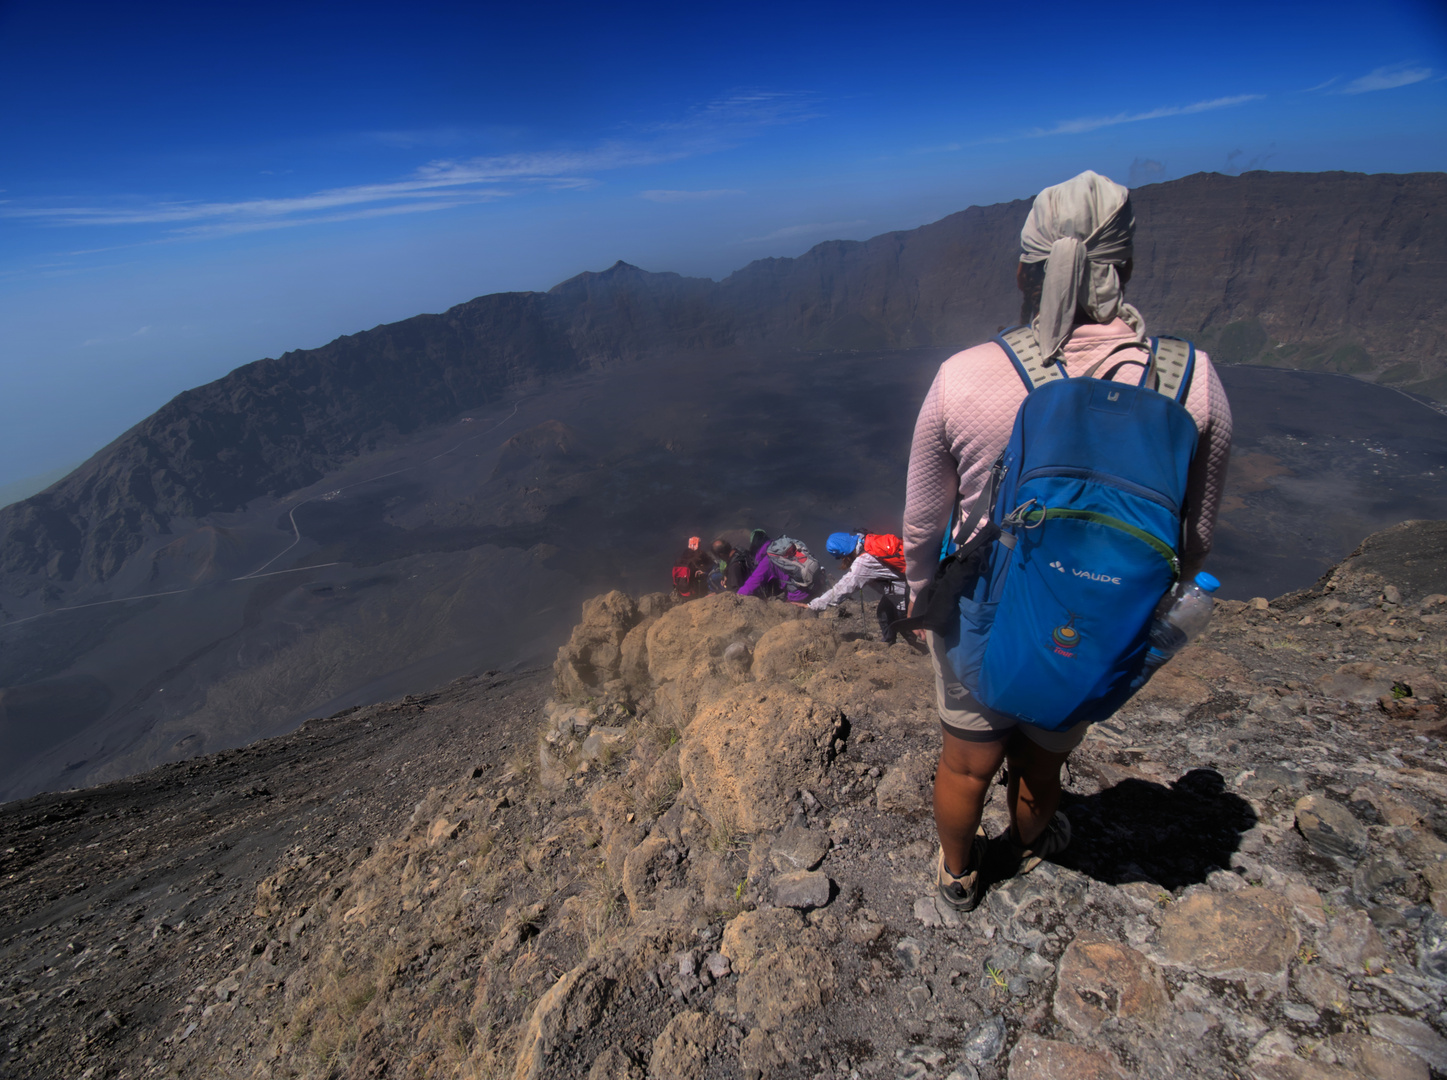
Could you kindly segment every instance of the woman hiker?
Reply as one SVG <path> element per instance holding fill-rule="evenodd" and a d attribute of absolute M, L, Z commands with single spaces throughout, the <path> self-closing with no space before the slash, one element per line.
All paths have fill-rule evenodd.
<path fill-rule="evenodd" d="M 1002 762 L 1008 762 L 1009 841 L 1023 873 L 1065 849 L 1071 840 L 1070 820 L 1057 811 L 1061 799 L 1060 768 L 1084 737 L 1087 724 L 1052 732 L 992 712 L 973 699 L 950 667 L 941 638 L 928 634 L 943 739 L 934 786 L 934 811 L 940 843 L 936 881 L 942 899 L 957 910 L 970 911 L 979 903 L 986 841 L 980 825 L 986 795 Z M 1016 280 L 1024 296 L 1021 320 L 1030 327 L 1045 359 L 1061 363 L 1068 374 L 1079 376 L 1118 347 L 1146 340 L 1143 317 L 1122 296 L 1132 270 L 1134 219 L 1127 189 L 1091 171 L 1040 192 L 1022 230 Z M 1008 439 L 1026 390 L 1004 350 L 993 341 L 961 352 L 944 361 L 922 405 L 912 443 L 903 536 L 912 599 L 932 579 L 956 508 L 972 509 Z M 1197 427 L 1197 443 L 1189 474 L 1181 576 L 1194 575 L 1208 552 L 1226 473 L 1232 421 L 1224 390 L 1207 356 L 1197 351 L 1191 388 L 1184 403 Z M 1138 383 L 1141 365 L 1126 363 L 1099 377 Z"/>

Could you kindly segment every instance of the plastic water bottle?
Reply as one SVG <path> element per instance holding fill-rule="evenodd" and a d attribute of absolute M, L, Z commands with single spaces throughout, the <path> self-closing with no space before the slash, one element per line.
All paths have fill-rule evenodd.
<path fill-rule="evenodd" d="M 1148 632 L 1150 643 L 1140 681 L 1142 685 L 1165 663 L 1205 629 L 1210 619 L 1213 606 L 1213 595 L 1220 586 L 1219 580 L 1209 573 L 1202 572 L 1196 575 L 1194 582 L 1178 592 L 1174 591 L 1165 596 L 1158 607 Z"/>

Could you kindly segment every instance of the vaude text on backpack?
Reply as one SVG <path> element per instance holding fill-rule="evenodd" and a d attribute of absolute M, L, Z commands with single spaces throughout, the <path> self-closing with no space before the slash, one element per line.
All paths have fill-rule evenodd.
<path fill-rule="evenodd" d="M 789 577 L 792 587 L 806 592 L 814 585 L 820 570 L 820 565 L 803 542 L 783 535 L 769 544 L 766 550 L 767 557 Z"/>
<path fill-rule="evenodd" d="M 984 706 L 1045 729 L 1058 730 L 1109 716 L 1138 688 L 1152 610 L 1177 578 L 1188 470 L 1198 441 L 1195 422 L 1182 403 L 1189 390 L 1195 355 L 1191 343 L 1169 338 L 1151 339 L 1149 359 L 1141 351 L 1111 356 L 1075 378 L 1056 364 L 1046 364 L 1030 329 L 1019 326 L 996 337 L 1028 390 L 990 482 L 956 536 L 967 538 L 985 511 L 989 517 L 975 537 L 943 562 L 928 596 L 922 595 L 923 625 L 943 635 L 950 664 L 961 681 Z M 1139 386 L 1093 377 L 1103 363 L 1136 363 L 1146 367 Z"/>

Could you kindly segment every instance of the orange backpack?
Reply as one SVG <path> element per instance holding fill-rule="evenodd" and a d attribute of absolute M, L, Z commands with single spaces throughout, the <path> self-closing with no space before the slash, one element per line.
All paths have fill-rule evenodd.
<path fill-rule="evenodd" d="M 906 573 L 906 564 L 901 537 L 890 534 L 866 534 L 863 541 L 863 552 L 879 560 L 902 574 Z"/>

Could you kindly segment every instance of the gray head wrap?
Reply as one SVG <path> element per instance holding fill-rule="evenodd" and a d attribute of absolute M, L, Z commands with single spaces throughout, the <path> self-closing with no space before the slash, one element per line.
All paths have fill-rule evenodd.
<path fill-rule="evenodd" d="M 1037 197 L 1021 233 L 1021 264 L 1046 263 L 1039 315 L 1031 325 L 1046 358 L 1056 356 L 1072 333 L 1077 306 L 1093 320 L 1104 323 L 1120 316 L 1144 340 L 1144 322 L 1138 310 L 1123 301 L 1123 288 L 1117 268 L 1132 259 L 1134 219 L 1127 188 L 1088 170 L 1068 181 L 1045 189 Z"/>

